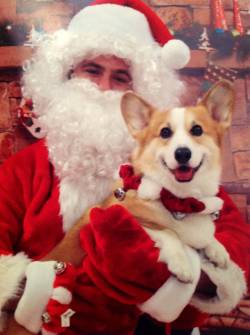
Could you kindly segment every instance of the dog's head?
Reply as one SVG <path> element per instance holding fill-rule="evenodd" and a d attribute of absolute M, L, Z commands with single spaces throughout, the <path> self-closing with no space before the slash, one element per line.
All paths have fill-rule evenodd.
<path fill-rule="evenodd" d="M 234 92 L 231 84 L 227 81 L 220 81 L 211 88 L 199 103 L 195 106 L 190 107 L 176 108 L 162 112 L 157 110 L 141 98 L 131 92 L 126 92 L 122 99 L 121 106 L 124 119 L 131 134 L 136 140 L 138 144 L 132 155 L 132 162 L 136 170 L 151 178 L 162 186 L 168 189 L 180 197 L 193 196 L 213 195 L 217 193 L 221 170 L 221 148 L 223 135 L 226 129 L 230 126 L 234 102 Z"/>

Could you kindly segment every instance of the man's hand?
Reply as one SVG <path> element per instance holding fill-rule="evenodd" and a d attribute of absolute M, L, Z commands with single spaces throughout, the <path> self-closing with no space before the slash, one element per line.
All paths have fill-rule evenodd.
<path fill-rule="evenodd" d="M 13 316 L 11 316 L 8 321 L 7 329 L 4 331 L 0 333 L 2 335 L 34 335 L 34 334 L 30 332 L 26 329 L 20 325 L 16 322 Z"/>

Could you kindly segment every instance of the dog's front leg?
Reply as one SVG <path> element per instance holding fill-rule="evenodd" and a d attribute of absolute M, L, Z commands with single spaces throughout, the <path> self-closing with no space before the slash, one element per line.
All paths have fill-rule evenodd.
<path fill-rule="evenodd" d="M 173 273 L 181 282 L 190 283 L 194 280 L 193 276 L 192 269 L 190 265 L 189 260 L 184 250 L 183 244 L 176 234 L 172 231 L 167 229 L 161 230 L 155 230 L 148 228 L 144 228 L 151 238 L 155 243 L 155 244 L 160 250 L 159 260 L 164 262 L 167 264 L 169 271 Z"/>
<path fill-rule="evenodd" d="M 223 245 L 218 241 L 214 238 L 212 240 L 204 249 L 205 256 L 213 263 L 217 266 L 221 268 L 227 268 L 230 260 L 230 257 L 227 251 Z"/>

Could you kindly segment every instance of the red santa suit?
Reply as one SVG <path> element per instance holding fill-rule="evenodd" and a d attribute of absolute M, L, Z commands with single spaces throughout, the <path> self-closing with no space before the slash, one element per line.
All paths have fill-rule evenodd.
<path fill-rule="evenodd" d="M 108 326 L 109 333 L 122 334 L 121 329 L 127 334 L 132 332 L 139 314 L 143 311 L 147 312 L 162 321 L 174 321 L 185 305 L 177 306 L 173 316 L 173 310 L 169 311 L 165 304 L 172 306 L 176 304 L 175 299 L 180 291 L 180 299 L 184 292 L 189 290 L 187 284 L 181 284 L 174 289 L 172 295 L 167 295 L 172 301 L 167 301 L 164 293 L 168 290 L 164 286 L 171 277 L 165 264 L 158 261 L 160 252 L 140 226 L 121 206 L 105 210 L 96 210 L 92 215 L 91 224 L 82 231 L 83 246 L 88 255 L 79 271 L 72 307 L 76 312 L 72 319 L 72 329 L 81 332 L 84 327 L 98 334 L 105 334 Z M 59 193 L 59 182 L 48 159 L 48 153 L 43 140 L 25 149 L 4 163 L 0 171 L 1 191 L 0 195 L 1 231 L 1 270 L 1 300 L 3 305 L 5 301 L 14 296 L 20 281 L 24 276 L 25 270 L 31 259 L 39 259 L 51 250 L 64 235 L 62 220 L 58 199 Z M 219 293 L 219 300 L 203 302 L 199 301 L 197 305 L 202 308 L 215 308 L 218 304 L 224 306 L 225 310 L 231 307 L 232 299 L 239 299 L 244 291 L 244 282 L 240 274 L 243 269 L 247 278 L 249 262 L 246 256 L 249 249 L 249 231 L 240 216 L 238 211 L 222 189 L 220 195 L 225 201 L 221 217 L 217 224 L 217 237 L 226 246 L 235 264 L 233 270 L 237 274 L 231 273 L 220 269 L 206 270 L 213 282 L 218 285 Z M 201 320 L 197 311 L 189 317 L 189 325 L 185 322 L 186 327 L 192 325 Z M 179 320 L 185 320 L 185 310 Z M 184 300 L 190 299 L 189 292 Z M 227 294 L 233 292 L 229 300 Z M 235 283 L 235 278 L 238 278 L 239 284 Z M 163 296 L 164 303 L 160 301 Z"/>
<path fill-rule="evenodd" d="M 48 153 L 44 141 L 42 140 L 28 147 L 4 163 L 0 171 L 1 189 L 0 193 L 1 237 L 1 288 L 1 307 L 10 298 L 14 296 L 18 290 L 20 282 L 24 277 L 26 267 L 29 262 L 43 257 L 61 240 L 65 233 L 59 204 L 59 182 L 48 159 Z M 145 301 L 169 276 L 166 265 L 158 262 L 159 251 L 154 247 L 152 242 L 138 225 L 139 231 L 136 232 L 138 240 L 136 245 L 138 250 L 131 248 L 131 235 L 127 236 L 129 245 L 126 256 L 129 264 L 124 263 L 124 270 L 120 269 L 124 280 L 131 281 L 134 274 L 138 275 L 138 270 L 141 274 L 142 283 L 138 277 L 133 280 L 131 286 L 133 294 L 130 303 L 128 298 L 129 305 Z M 76 297 L 76 301 L 80 296 L 84 307 L 84 302 L 93 294 L 88 290 L 93 279 L 86 279 L 85 267 L 84 262 Z M 119 240 L 110 245 L 110 252 L 122 256 L 124 250 L 120 249 Z M 108 297 L 108 305 L 113 301 L 111 305 L 115 304 L 123 306 L 122 310 L 128 308 Z M 134 260 L 136 254 L 138 258 L 136 263 L 131 264 L 129 260 Z M 139 284 L 144 287 L 140 293 L 137 289 Z M 74 319 L 77 323 L 81 314 L 78 313 Z M 150 261 L 153 265 L 151 271 L 148 266 Z M 151 272 L 150 279 L 144 271 Z M 137 271 L 131 269 L 136 265 Z M 138 308 L 135 315 L 138 316 L 139 310 Z M 105 221 L 99 228 L 103 228 Z M 123 294 L 129 294 L 129 290 Z M 74 307 L 77 311 L 80 307 Z M 43 276 L 40 280 L 45 281 Z M 139 242 L 145 239 L 144 243 Z M 104 302 L 100 305 L 104 307 Z M 131 219 L 135 226 L 134 220 Z"/>

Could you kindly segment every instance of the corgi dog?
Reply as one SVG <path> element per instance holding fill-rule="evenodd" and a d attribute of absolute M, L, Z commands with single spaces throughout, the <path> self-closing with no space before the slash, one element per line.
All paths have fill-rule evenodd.
<path fill-rule="evenodd" d="M 129 212 L 135 216 L 151 237 L 161 249 L 160 259 L 167 262 L 169 270 L 182 282 L 192 282 L 193 276 L 184 248 L 187 245 L 203 252 L 208 259 L 219 267 L 226 268 L 230 259 L 226 250 L 214 237 L 214 216 L 223 206 L 222 200 L 216 196 L 218 192 L 222 167 L 222 157 L 221 153 L 223 136 L 226 130 L 230 126 L 234 102 L 234 92 L 231 84 L 227 81 L 220 81 L 211 88 L 196 106 L 176 108 L 160 112 L 134 93 L 128 91 L 123 97 L 121 103 L 122 114 L 129 131 L 136 141 L 136 146 L 132 153 L 131 160 L 135 175 L 141 176 L 141 181 L 137 190 L 129 189 L 124 192 L 124 186 L 121 180 L 117 181 L 115 188 L 116 192 L 108 197 L 100 207 L 104 208 L 117 203 L 127 208 Z M 50 259 L 70 262 L 76 265 L 80 264 L 83 254 L 80 247 L 78 235 L 81 227 L 89 222 L 88 212 L 67 234 L 64 240 L 43 260 Z M 202 209 L 197 212 L 186 213 L 176 212 L 170 208 L 166 209 L 160 198 L 163 189 L 168 191 L 177 199 L 195 198 L 198 202 L 203 204 Z M 116 195 L 118 189 L 121 193 Z"/>

